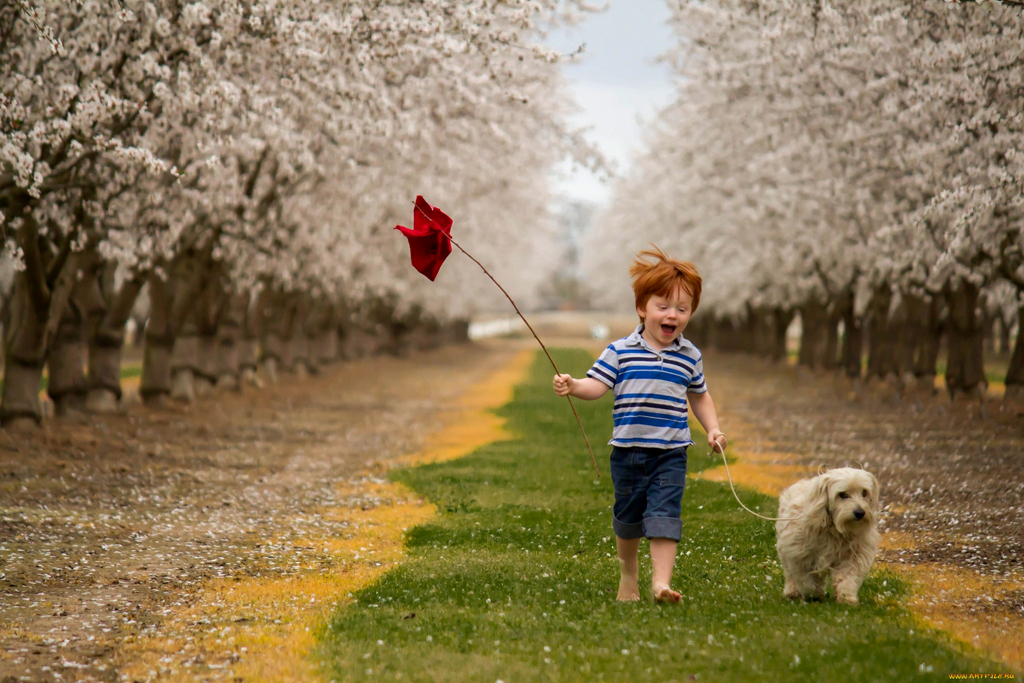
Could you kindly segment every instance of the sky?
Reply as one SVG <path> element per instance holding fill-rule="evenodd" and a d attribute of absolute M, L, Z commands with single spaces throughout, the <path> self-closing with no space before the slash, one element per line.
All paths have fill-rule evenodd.
<path fill-rule="evenodd" d="M 628 171 L 632 156 L 641 149 L 644 123 L 653 120 L 657 110 L 671 103 L 674 91 L 669 67 L 654 60 L 673 43 L 672 33 L 666 22 L 670 14 L 664 0 L 610 0 L 604 12 L 592 15 L 579 25 L 558 30 L 549 37 L 548 43 L 566 54 L 573 52 L 581 43 L 586 43 L 585 52 L 562 67 L 581 112 L 570 121 L 589 130 L 587 136 L 616 166 L 620 174 Z M 602 182 L 587 170 L 573 170 L 567 161 L 560 170 L 568 176 L 558 182 L 557 191 L 571 198 L 585 200 L 604 205 L 610 200 L 611 184 Z"/>

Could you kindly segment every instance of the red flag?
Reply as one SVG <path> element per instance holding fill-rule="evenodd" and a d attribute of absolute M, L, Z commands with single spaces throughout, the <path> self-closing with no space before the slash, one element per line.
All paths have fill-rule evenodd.
<path fill-rule="evenodd" d="M 410 247 L 412 264 L 414 268 L 432 281 L 434 281 L 444 261 L 452 251 L 450 236 L 453 220 L 442 211 L 426 202 L 422 196 L 417 196 L 415 203 L 414 218 L 414 225 L 412 229 L 399 225 L 395 227 L 407 237 Z"/>

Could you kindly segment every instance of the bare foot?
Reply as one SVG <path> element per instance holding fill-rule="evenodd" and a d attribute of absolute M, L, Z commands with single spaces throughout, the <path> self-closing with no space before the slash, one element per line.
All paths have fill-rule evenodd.
<path fill-rule="evenodd" d="M 620 584 L 617 599 L 619 601 L 631 602 L 640 600 L 640 597 L 637 579 L 624 576 L 620 578 Z"/>
<path fill-rule="evenodd" d="M 673 604 L 681 602 L 681 594 L 673 590 L 668 586 L 656 586 L 653 590 L 654 599 L 658 602 L 663 602 Z"/>

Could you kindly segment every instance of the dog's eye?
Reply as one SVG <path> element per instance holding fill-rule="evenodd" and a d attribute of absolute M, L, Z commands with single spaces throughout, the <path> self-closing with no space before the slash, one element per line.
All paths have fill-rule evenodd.
<path fill-rule="evenodd" d="M 842 492 L 839 494 L 839 498 L 844 499 L 848 499 L 850 498 L 850 494 L 846 492 Z"/>
<path fill-rule="evenodd" d="M 869 493 L 867 489 L 864 489 L 862 495 L 864 498 L 868 497 Z"/>

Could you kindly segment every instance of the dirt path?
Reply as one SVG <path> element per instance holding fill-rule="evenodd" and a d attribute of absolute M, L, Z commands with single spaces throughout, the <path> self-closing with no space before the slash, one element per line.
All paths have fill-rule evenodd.
<path fill-rule="evenodd" d="M 926 621 L 1024 671 L 1024 421 L 1019 417 L 1000 414 L 996 403 L 987 419 L 980 419 L 976 406 L 951 406 L 940 401 L 924 406 L 898 401 L 885 389 L 867 390 L 859 397 L 852 387 L 832 377 L 802 373 L 791 367 L 773 365 L 743 357 L 708 353 L 705 368 L 738 464 L 729 467 L 736 482 L 775 495 L 798 478 L 812 475 L 819 465 L 832 467 L 862 463 L 880 478 L 883 502 L 881 563 L 908 577 L 916 587 L 909 606 Z M 705 472 L 704 477 L 725 482 L 724 467 Z"/>
<path fill-rule="evenodd" d="M 374 525 L 386 526 L 384 518 L 369 519 L 385 495 L 392 504 L 390 526 L 400 528 L 395 505 L 410 503 L 380 489 L 382 466 L 404 455 L 423 451 L 423 443 L 463 408 L 457 398 L 509 363 L 523 347 L 520 342 L 485 342 L 397 358 L 376 358 L 341 364 L 311 378 L 289 377 L 270 389 L 210 397 L 188 407 L 152 410 L 136 407 L 126 415 L 90 418 L 82 423 L 52 422 L 46 434 L 0 434 L 0 680 L 130 680 L 169 676 L 177 665 L 200 679 L 222 679 L 249 650 L 230 631 L 198 611 L 190 622 L 187 611 L 217 593 L 230 603 L 232 584 L 320 574 L 352 555 L 367 560 L 352 567 L 383 567 L 394 558 L 394 548 L 351 547 L 353 519 L 343 511 L 357 509 Z M 316 596 L 314 580 L 306 592 L 297 584 L 279 584 L 278 612 L 233 614 L 236 631 L 257 620 L 279 627 L 291 619 L 287 605 Z M 185 626 L 184 633 L 166 634 L 165 625 Z"/>

